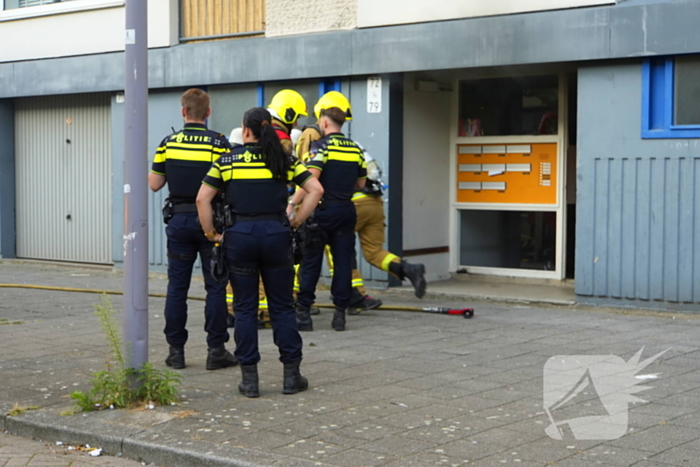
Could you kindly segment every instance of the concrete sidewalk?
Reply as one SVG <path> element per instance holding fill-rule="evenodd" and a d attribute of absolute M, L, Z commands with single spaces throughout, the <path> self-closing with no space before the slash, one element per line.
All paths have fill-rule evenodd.
<path fill-rule="evenodd" d="M 303 373 L 309 377 L 311 390 L 292 396 L 281 395 L 281 368 L 270 330 L 261 331 L 261 399 L 247 399 L 237 394 L 238 368 L 207 372 L 204 368 L 206 356 L 201 302 L 191 302 L 190 331 L 181 405 L 150 410 L 116 410 L 61 416 L 73 404 L 67 395 L 76 389 L 87 390 L 91 373 L 103 368 L 108 350 L 92 308 L 97 295 L 0 288 L 0 413 L 5 414 L 15 404 L 41 407 L 14 417 L 0 417 L 0 427 L 22 436 L 103 447 L 105 452 L 169 467 L 220 466 L 473 466 L 556 466 L 631 465 L 648 467 L 700 465 L 700 355 L 698 341 L 700 321 L 691 315 L 618 312 L 585 308 L 477 302 L 475 318 L 400 312 L 375 311 L 348 318 L 348 330 L 340 334 L 330 329 L 331 312 L 325 311 L 315 319 L 316 331 L 304 334 Z M 556 355 L 617 355 L 627 361 L 645 345 L 644 358 L 672 348 L 642 372 L 660 377 L 646 383 L 654 388 L 638 395 L 651 402 L 630 404 L 628 433 L 614 440 L 549 439 L 544 430 L 551 423 L 543 408 L 543 365 Z M 0 264 L 0 282 L 108 289 L 121 289 L 121 274 L 100 270 L 8 263 Z M 164 299 L 150 299 L 151 360 L 161 369 L 167 349 L 162 332 Z M 387 305 L 464 307 L 470 304 L 457 299 L 420 301 L 393 294 L 377 294 Z M 568 413 L 590 414 L 591 400 L 585 397 L 579 402 L 573 401 Z M 160 276 L 151 278 L 151 292 L 165 292 L 165 280 Z M 191 295 L 203 295 L 203 286 L 198 280 Z M 121 310 L 121 297 L 111 297 L 116 309 Z"/>

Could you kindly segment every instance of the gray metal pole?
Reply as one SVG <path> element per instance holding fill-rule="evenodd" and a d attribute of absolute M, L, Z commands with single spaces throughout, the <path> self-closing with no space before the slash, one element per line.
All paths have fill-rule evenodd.
<path fill-rule="evenodd" d="M 147 185 L 148 151 L 147 140 L 148 106 L 147 15 L 147 0 L 126 0 L 125 133 L 124 208 L 125 212 L 124 251 L 124 278 L 123 329 L 125 352 L 127 367 L 139 369 L 148 360 L 148 189 Z"/>

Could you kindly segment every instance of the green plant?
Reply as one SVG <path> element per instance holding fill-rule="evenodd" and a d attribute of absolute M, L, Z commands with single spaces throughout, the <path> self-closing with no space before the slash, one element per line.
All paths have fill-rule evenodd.
<path fill-rule="evenodd" d="M 76 405 L 83 411 L 90 411 L 94 409 L 96 405 L 96 403 L 90 393 L 85 393 L 81 391 L 76 391 L 71 393 L 70 397 L 76 401 Z"/>
<path fill-rule="evenodd" d="M 152 401 L 164 405 L 169 405 L 177 401 L 178 388 L 181 383 L 181 376 L 169 370 L 162 371 L 156 368 L 150 363 L 145 363 L 138 375 L 138 380 L 141 384 L 137 391 L 139 400 Z"/>
<path fill-rule="evenodd" d="M 168 405 L 178 401 L 178 388 L 181 383 L 181 376 L 168 370 L 161 371 L 148 362 L 140 369 L 126 368 L 122 347 L 122 342 L 116 318 L 116 313 L 110 301 L 106 295 L 101 295 L 100 304 L 95 304 L 95 312 L 99 320 L 111 351 L 112 360 L 107 360 L 107 369 L 94 373 L 91 381 L 92 389 L 86 393 L 81 391 L 72 392 L 71 398 L 75 400 L 78 407 L 84 411 L 88 411 L 110 407 L 123 408 L 146 402 Z"/>
<path fill-rule="evenodd" d="M 7 319 L 0 319 L 0 325 L 20 325 L 25 323 L 22 321 L 12 321 L 12 322 Z"/>
<path fill-rule="evenodd" d="M 28 411 L 33 410 L 37 410 L 40 408 L 37 406 L 21 406 L 17 403 L 15 403 L 13 407 L 7 414 L 7 416 L 15 416 L 20 415 Z"/>

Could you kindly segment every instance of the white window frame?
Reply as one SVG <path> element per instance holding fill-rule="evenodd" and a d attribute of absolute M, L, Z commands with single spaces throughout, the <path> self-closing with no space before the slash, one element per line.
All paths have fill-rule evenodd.
<path fill-rule="evenodd" d="M 117 7 L 121 7 L 125 5 L 125 0 L 76 0 L 57 3 L 5 10 L 5 0 L 0 0 L 0 22 L 63 14 L 100 9 Z"/>

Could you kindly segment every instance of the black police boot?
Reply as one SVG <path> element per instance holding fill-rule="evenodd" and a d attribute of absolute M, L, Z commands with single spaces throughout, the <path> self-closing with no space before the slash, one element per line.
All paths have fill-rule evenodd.
<path fill-rule="evenodd" d="M 307 378 L 301 375 L 299 368 L 301 360 L 298 361 L 284 364 L 283 394 L 295 394 L 298 392 L 308 390 L 308 382 Z"/>
<path fill-rule="evenodd" d="M 311 308 L 310 306 L 310 310 L 309 314 L 313 316 L 314 315 L 319 315 L 320 313 L 321 312 L 319 307 L 312 306 Z"/>
<path fill-rule="evenodd" d="M 345 313 L 345 309 L 341 307 L 336 306 L 332 322 L 332 327 L 337 331 L 344 331 L 345 329 L 346 320 Z"/>
<path fill-rule="evenodd" d="M 169 354 L 165 361 L 166 365 L 175 369 L 185 369 L 185 364 L 184 347 L 176 348 L 178 347 L 169 346 Z"/>
<path fill-rule="evenodd" d="M 215 370 L 238 365 L 238 361 L 235 356 L 226 350 L 224 346 L 220 346 L 220 347 L 208 349 L 208 354 L 206 364 L 206 370 Z"/>
<path fill-rule="evenodd" d="M 296 311 L 296 317 L 297 327 L 298 331 L 313 331 L 313 323 L 312 319 L 310 315 L 310 308 L 304 306 L 300 304 L 297 304 Z"/>
<path fill-rule="evenodd" d="M 259 381 L 256 363 L 251 365 L 242 365 L 240 366 L 242 373 L 242 380 L 238 386 L 239 392 L 249 398 L 255 398 L 259 397 Z"/>
<path fill-rule="evenodd" d="M 424 276 L 425 274 L 425 268 L 423 264 L 412 264 L 402 260 L 400 263 L 396 262 L 390 262 L 389 267 L 390 271 L 402 280 L 408 278 L 413 285 L 416 297 L 421 298 L 425 295 L 427 284 Z"/>

